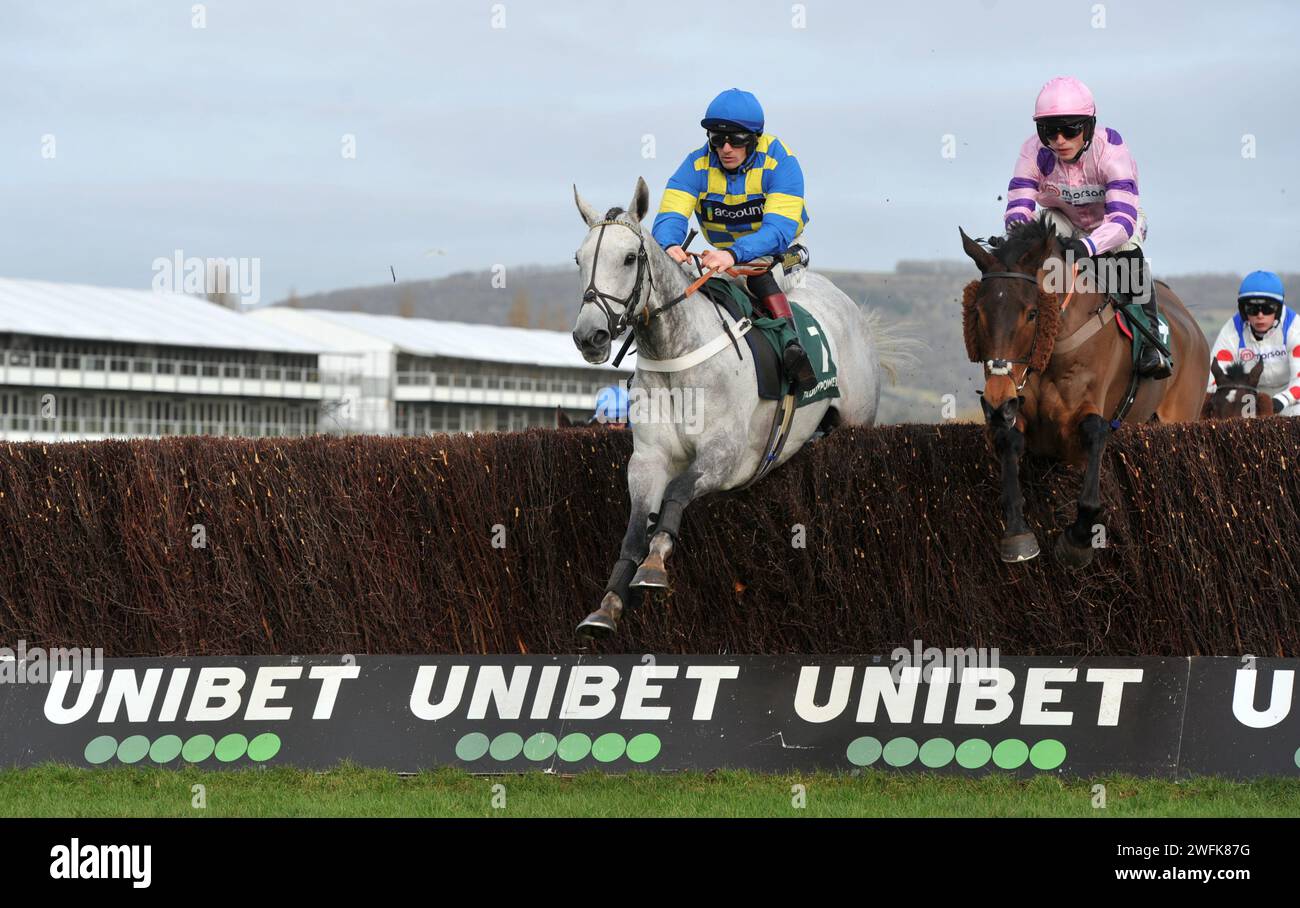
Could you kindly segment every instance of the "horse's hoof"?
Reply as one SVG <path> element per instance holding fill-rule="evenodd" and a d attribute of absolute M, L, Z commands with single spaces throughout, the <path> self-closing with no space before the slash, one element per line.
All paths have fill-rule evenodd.
<path fill-rule="evenodd" d="M 1038 555 L 1040 551 L 1037 541 L 1032 531 L 1020 534 L 1005 536 L 999 542 L 999 553 L 1002 561 L 1009 563 L 1023 562 L 1032 559 Z"/>
<path fill-rule="evenodd" d="M 607 591 L 602 600 L 598 609 L 592 613 L 578 625 L 576 631 L 579 638 L 589 640 L 600 640 L 607 639 L 615 633 L 623 611 L 623 602 L 615 591 Z"/>
<path fill-rule="evenodd" d="M 1091 562 L 1094 556 L 1094 549 L 1090 546 L 1079 547 L 1070 542 L 1067 534 L 1063 532 L 1058 539 L 1053 551 L 1058 562 L 1070 569 L 1077 570 L 1087 567 Z"/>
<path fill-rule="evenodd" d="M 667 570 L 661 566 L 647 562 L 641 565 L 630 583 L 630 587 L 634 589 L 667 589 L 669 585 Z"/>
<path fill-rule="evenodd" d="M 617 619 L 603 606 L 592 613 L 577 626 L 576 633 L 581 638 L 591 640 L 603 640 L 612 637 L 617 629 Z"/>

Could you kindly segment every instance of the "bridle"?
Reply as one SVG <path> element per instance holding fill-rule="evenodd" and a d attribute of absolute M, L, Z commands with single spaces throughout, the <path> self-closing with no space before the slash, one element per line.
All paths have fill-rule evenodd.
<path fill-rule="evenodd" d="M 592 229 L 600 227 L 592 262 L 590 280 L 582 296 L 582 306 L 592 302 L 599 307 L 605 315 L 611 340 L 621 335 L 633 318 L 636 307 L 640 305 L 643 285 L 649 275 L 649 288 L 653 291 L 653 276 L 649 270 L 644 235 L 627 223 L 612 218 L 591 225 Z M 639 246 L 636 256 L 637 271 L 634 286 L 627 296 L 620 298 L 599 290 L 595 285 L 600 251 L 606 226 L 612 225 L 624 226 L 638 236 Z M 648 310 L 648 300 L 645 304 L 647 325 L 652 315 Z M 613 304 L 621 306 L 623 311 L 614 313 Z"/>
<path fill-rule="evenodd" d="M 653 272 L 649 269 L 644 234 L 628 223 L 616 219 L 608 218 L 590 225 L 591 230 L 600 227 L 591 267 L 591 276 L 582 296 L 581 305 L 596 304 L 604 313 L 611 340 L 620 336 L 635 319 L 638 305 L 643 313 L 643 324 L 648 327 L 651 321 L 691 296 L 716 272 L 701 268 L 700 277 L 694 281 L 679 295 L 651 311 L 649 299 L 641 300 L 643 285 L 648 277 L 649 290 L 653 294 L 654 287 Z M 639 246 L 636 254 L 637 270 L 635 283 L 629 294 L 621 298 L 601 291 L 595 284 L 601 245 L 606 227 L 612 225 L 623 226 L 637 235 Z M 733 275 L 755 274 L 768 269 L 736 266 L 724 270 Z M 625 355 L 634 336 L 630 332 L 612 363 L 616 368 Z M 622 312 L 614 313 L 613 304 L 621 306 Z M 697 270 L 700 265 L 696 256 Z"/>
<path fill-rule="evenodd" d="M 1011 379 L 1018 393 L 1023 390 L 1031 372 L 1039 337 L 1041 320 L 1035 317 L 1034 322 L 1034 334 L 1028 354 L 1024 359 L 991 359 L 983 362 L 986 379 L 991 376 L 1006 376 Z M 1029 281 L 1042 293 L 1036 276 L 1020 272 L 1000 271 L 983 273 L 980 279 L 981 283 L 991 279 L 1015 279 Z M 1062 313 L 1067 308 L 1074 294 L 1078 268 L 1076 263 L 1072 273 L 1070 287 L 1061 305 Z M 1016 382 L 1012 367 L 1018 365 L 1023 367 L 1020 381 Z"/>

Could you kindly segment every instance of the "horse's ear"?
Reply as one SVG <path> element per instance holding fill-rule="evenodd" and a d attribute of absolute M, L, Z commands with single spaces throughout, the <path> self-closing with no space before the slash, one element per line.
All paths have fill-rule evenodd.
<path fill-rule="evenodd" d="M 574 198 L 578 209 L 585 223 L 590 227 L 601 220 L 600 214 L 581 198 L 575 184 L 574 187 Z"/>
<path fill-rule="evenodd" d="M 638 177 L 632 202 L 628 209 L 636 221 L 640 222 L 648 212 L 650 199 L 648 187 L 642 177 Z"/>
<path fill-rule="evenodd" d="M 1045 226 L 1043 243 L 1041 249 L 1043 262 L 1054 253 L 1064 255 L 1064 240 L 1058 237 L 1055 224 L 1048 218 Z"/>
<path fill-rule="evenodd" d="M 962 241 L 963 249 L 974 262 L 981 272 L 986 272 L 991 268 L 998 264 L 996 257 L 977 242 L 965 234 L 964 230 L 959 226 L 959 231 Z"/>
<path fill-rule="evenodd" d="M 1255 366 L 1250 370 L 1249 375 L 1250 383 L 1257 387 L 1263 372 L 1264 365 L 1263 358 L 1257 360 Z"/>
<path fill-rule="evenodd" d="M 565 412 L 561 408 L 557 406 L 556 410 L 557 424 L 557 428 L 567 428 L 572 426 L 572 422 Z"/>
<path fill-rule="evenodd" d="M 1211 371 L 1217 386 L 1217 384 L 1221 384 L 1227 379 L 1217 359 L 1212 361 L 1211 367 Z"/>

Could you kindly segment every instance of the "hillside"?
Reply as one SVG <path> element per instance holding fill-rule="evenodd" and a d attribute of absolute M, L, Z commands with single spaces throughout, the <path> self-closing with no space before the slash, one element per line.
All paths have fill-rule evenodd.
<path fill-rule="evenodd" d="M 897 386 L 887 388 L 880 418 L 885 422 L 937 422 L 943 420 L 943 395 L 954 394 L 958 419 L 979 419 L 977 390 L 981 385 L 980 369 L 967 361 L 960 330 L 959 299 L 962 286 L 976 274 L 972 265 L 959 261 L 902 261 L 892 273 L 830 270 L 823 272 L 860 304 L 882 311 L 890 322 L 925 344 L 918 367 L 904 371 Z M 494 285 L 491 271 L 463 272 L 432 281 L 416 281 L 347 289 L 284 300 L 279 305 L 363 312 L 570 331 L 579 293 L 573 266 L 513 266 L 504 275 L 504 287 Z M 1163 276 L 1188 306 L 1211 337 L 1235 309 L 1235 295 L 1241 276 L 1229 274 Z M 1285 284 L 1300 287 L 1300 274 L 1282 274 Z"/>

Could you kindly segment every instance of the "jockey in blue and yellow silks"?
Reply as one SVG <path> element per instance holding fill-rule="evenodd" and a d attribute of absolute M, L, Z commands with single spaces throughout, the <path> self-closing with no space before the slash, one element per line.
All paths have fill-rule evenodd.
<path fill-rule="evenodd" d="M 701 257 L 701 266 L 718 271 L 740 263 L 779 265 L 809 219 L 804 200 L 804 179 L 798 160 L 776 136 L 764 132 L 764 115 L 759 103 L 752 93 L 733 88 L 721 93 L 710 104 L 700 124 L 708 131 L 708 143 L 689 153 L 668 182 L 652 231 L 653 237 L 676 262 L 687 262 L 687 256 L 681 247 L 693 212 L 705 239 L 715 247 Z M 782 364 L 796 392 L 810 390 L 817 382 L 805 351 L 799 343 L 789 302 L 770 270 L 747 278 L 748 288 L 773 317 L 787 319 L 796 338 L 786 345 Z"/>

